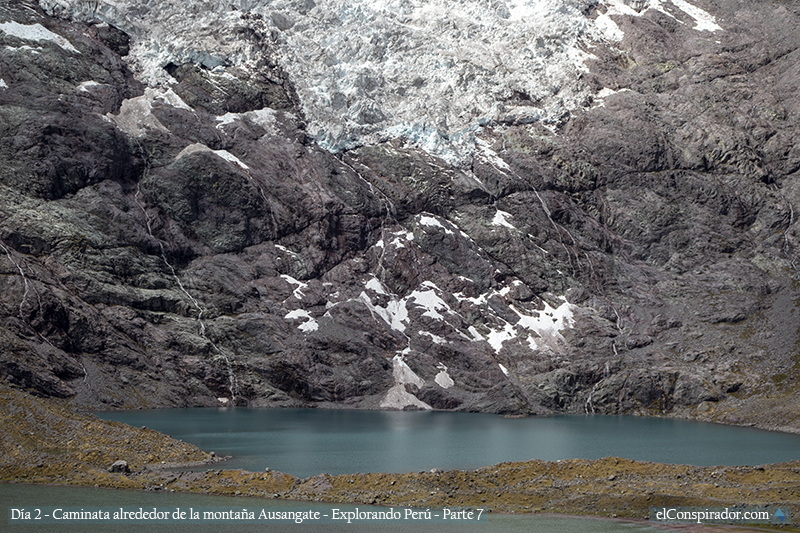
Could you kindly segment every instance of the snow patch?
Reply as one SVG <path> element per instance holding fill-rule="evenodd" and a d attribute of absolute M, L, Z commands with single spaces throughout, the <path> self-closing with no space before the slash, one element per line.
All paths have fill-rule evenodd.
<path fill-rule="evenodd" d="M 503 373 L 504 375 L 509 376 L 509 372 L 505 366 L 501 364 L 498 363 L 498 366 Z"/>
<path fill-rule="evenodd" d="M 510 170 L 510 166 L 494 151 L 490 147 L 488 142 L 482 139 L 476 138 L 476 146 L 480 152 L 481 155 L 491 164 L 496 168 L 504 172 Z"/>
<path fill-rule="evenodd" d="M 377 278 L 373 277 L 365 284 L 365 288 L 369 289 L 378 294 L 384 295 L 388 295 L 389 293 L 384 287 L 382 283 Z"/>
<path fill-rule="evenodd" d="M 306 321 L 299 325 L 297 328 L 306 333 L 317 331 L 319 327 L 318 322 L 314 319 L 308 311 L 300 309 L 289 312 L 285 317 L 285 319 L 306 319 Z"/>
<path fill-rule="evenodd" d="M 106 115 L 118 128 L 134 138 L 146 134 L 148 130 L 154 130 L 168 132 L 167 128 L 152 114 L 153 103 L 157 100 L 173 107 L 190 110 L 192 109 L 176 94 L 170 89 L 162 90 L 146 87 L 144 95 L 124 100 L 121 105 L 119 114 L 115 115 L 110 113 Z"/>
<path fill-rule="evenodd" d="M 609 88 L 602 88 L 595 97 L 598 98 L 603 99 L 623 91 L 630 90 L 628 89 L 623 89 L 619 91 L 614 90 Z"/>
<path fill-rule="evenodd" d="M 469 332 L 476 341 L 481 341 L 486 340 L 474 326 L 470 326 L 468 329 Z"/>
<path fill-rule="evenodd" d="M 541 336 L 550 335 L 554 335 L 566 328 L 574 325 L 573 312 L 573 306 L 566 301 L 557 308 L 553 308 L 545 302 L 545 309 L 538 312 L 538 317 L 526 315 L 518 310 L 514 305 L 509 306 L 520 318 L 518 325 L 535 332 Z"/>
<path fill-rule="evenodd" d="M 513 216 L 509 213 L 505 212 L 498 209 L 492 221 L 492 225 L 496 226 L 505 227 L 512 229 L 517 229 L 507 220 Z"/>
<path fill-rule="evenodd" d="M 225 150 L 213 150 L 214 154 L 228 161 L 236 164 L 246 170 L 250 168 L 235 156 L 229 152 Z"/>
<path fill-rule="evenodd" d="M 298 254 L 282 245 L 278 244 L 274 244 L 275 248 L 276 248 L 284 252 L 296 257 Z"/>
<path fill-rule="evenodd" d="M 414 240 L 414 236 L 412 232 L 408 231 L 399 231 L 392 234 L 396 237 L 389 243 L 396 248 L 405 248 L 405 241 L 410 242 Z"/>
<path fill-rule="evenodd" d="M 388 302 L 386 307 L 381 307 L 373 304 L 370 298 L 366 293 L 362 291 L 358 298 L 370 311 L 374 315 L 378 316 L 390 327 L 394 330 L 401 332 L 405 332 L 408 319 L 408 314 L 405 300 L 398 300 L 394 299 Z"/>
<path fill-rule="evenodd" d="M 0 79 L 0 89 L 7 89 L 8 87 L 8 86 L 5 81 L 1 78 Z"/>
<path fill-rule="evenodd" d="M 229 112 L 224 115 L 216 117 L 216 121 L 220 123 L 215 127 L 218 129 L 223 129 L 223 126 L 229 125 L 234 123 L 238 120 L 242 120 L 242 113 L 233 113 Z"/>
<path fill-rule="evenodd" d="M 78 92 L 84 92 L 89 93 L 91 88 L 101 87 L 99 86 L 103 85 L 93 80 L 89 80 L 81 83 L 77 86 Z"/>
<path fill-rule="evenodd" d="M 390 388 L 385 397 L 381 400 L 380 405 L 383 408 L 402 409 L 408 406 L 413 406 L 427 410 L 432 410 L 432 407 L 407 391 L 404 384 L 410 384 L 414 385 L 418 388 L 422 388 L 424 381 L 410 369 L 404 360 L 401 354 L 397 354 L 392 358 L 393 368 L 393 377 L 395 382 L 394 386 Z"/>
<path fill-rule="evenodd" d="M 224 115 L 216 117 L 218 123 L 216 127 L 221 130 L 227 125 L 233 124 L 236 120 L 241 121 L 247 120 L 254 124 L 259 126 L 266 130 L 269 135 L 274 136 L 278 135 L 276 111 L 270 108 L 264 108 L 259 110 L 250 111 L 243 113 L 233 113 L 229 112 Z"/>
<path fill-rule="evenodd" d="M 624 33 L 610 17 L 606 14 L 599 14 L 596 19 L 595 22 L 598 28 L 609 41 L 621 41 L 624 37 Z"/>
<path fill-rule="evenodd" d="M 418 332 L 420 336 L 424 335 L 430 337 L 433 343 L 437 344 L 442 345 L 446 344 L 448 342 L 444 338 L 425 331 L 420 331 Z"/>
<path fill-rule="evenodd" d="M 19 38 L 24 40 L 41 42 L 42 41 L 49 41 L 54 43 L 63 49 L 69 52 L 80 54 L 80 51 L 75 48 L 67 39 L 45 28 L 39 23 L 28 25 L 21 24 L 12 20 L 12 22 L 0 23 L 0 30 L 8 35 Z"/>
<path fill-rule="evenodd" d="M 452 230 L 448 228 L 439 221 L 437 217 L 433 216 L 425 215 L 420 215 L 418 218 L 418 223 L 424 226 L 438 228 L 442 229 L 446 234 L 455 234 Z"/>
<path fill-rule="evenodd" d="M 25 52 L 29 52 L 33 54 L 39 54 L 43 49 L 39 47 L 35 48 L 27 45 L 23 45 L 19 47 L 13 47 L 8 45 L 4 47 L 10 51 L 15 52 L 20 51 Z"/>
<path fill-rule="evenodd" d="M 175 158 L 176 161 L 191 154 L 203 152 L 209 152 L 227 161 L 235 164 L 245 170 L 249 170 L 249 167 L 235 156 L 226 150 L 213 150 L 205 145 L 200 143 L 194 143 L 183 149 Z"/>
<path fill-rule="evenodd" d="M 724 30 L 716 22 L 716 18 L 704 10 L 684 0 L 670 0 L 671 4 L 688 15 L 695 20 L 695 24 L 692 28 L 698 31 L 707 31 L 714 32 Z M 605 16 L 617 14 L 622 14 L 632 16 L 642 16 L 649 9 L 655 9 L 675 18 L 665 6 L 664 0 L 645 0 L 645 8 L 640 11 L 637 11 L 625 3 L 624 0 L 606 0 L 609 9 Z"/>
<path fill-rule="evenodd" d="M 393 358 L 393 376 L 396 383 L 403 384 L 411 384 L 415 385 L 419 388 L 423 388 L 424 382 L 418 375 L 417 376 L 405 362 L 402 356 L 396 354 Z"/>
<path fill-rule="evenodd" d="M 385 308 L 374 304 L 368 294 L 363 290 L 356 299 L 362 302 L 374 316 L 380 317 L 388 326 L 397 331 L 404 333 L 409 321 L 409 308 L 420 308 L 424 310 L 421 316 L 432 318 L 436 320 L 444 320 L 442 313 L 453 313 L 452 309 L 435 292 L 440 290 L 431 282 L 427 281 L 422 283 L 420 289 L 413 291 L 407 296 L 401 299 L 389 293 L 377 279 L 373 278 L 367 284 L 366 288 L 380 294 L 391 296 L 391 300 L 387 302 Z M 435 341 L 440 338 L 444 344 L 445 340 L 428 333 L 420 332 L 431 336 Z M 378 292 L 379 287 L 382 292 Z"/>
<path fill-rule="evenodd" d="M 505 323 L 503 329 L 497 330 L 493 330 L 488 334 L 487 340 L 494 349 L 496 353 L 500 352 L 504 343 L 509 340 L 516 338 L 517 334 L 515 328 L 510 324 L 504 321 Z"/>
<path fill-rule="evenodd" d="M 435 383 L 444 389 L 448 389 L 455 385 L 453 379 L 449 375 L 447 371 L 447 367 L 442 363 L 440 363 L 436 366 L 441 370 L 437 374 L 434 379 Z"/>
<path fill-rule="evenodd" d="M 475 340 L 486 340 L 499 354 L 505 342 L 517 338 L 523 329 L 536 335 L 528 336 L 528 345 L 535 351 L 547 348 L 554 350 L 559 350 L 565 341 L 560 332 L 574 325 L 574 311 L 577 307 L 565 301 L 555 309 L 544 301 L 544 309 L 540 311 L 535 311 L 530 315 L 523 312 L 513 305 L 508 306 L 519 318 L 514 325 L 501 318 L 497 317 L 502 325 L 491 328 L 489 333 L 484 337 L 472 325 L 468 330 Z M 511 286 L 507 286 L 499 291 L 493 290 L 483 294 L 476 298 L 466 298 L 460 292 L 453 295 L 460 301 L 467 301 L 475 305 L 485 305 L 492 296 L 507 296 L 511 290 Z M 510 285 L 516 285 L 522 283 L 516 280 Z"/>
<path fill-rule="evenodd" d="M 476 298 L 466 296 L 461 292 L 453 293 L 453 297 L 454 297 L 460 302 L 468 302 L 476 306 L 482 305 L 487 303 L 487 299 L 492 293 L 487 293 L 483 294 Z"/>
<path fill-rule="evenodd" d="M 405 300 L 425 309 L 425 311 L 422 316 L 433 318 L 437 320 L 443 320 L 444 318 L 440 312 L 452 312 L 449 306 L 435 292 L 436 287 L 430 282 L 425 282 L 422 284 L 430 289 L 424 291 L 418 290 L 413 291 Z"/>
<path fill-rule="evenodd" d="M 415 396 L 407 391 L 403 385 L 398 384 L 390 388 L 385 397 L 380 401 L 380 408 L 401 410 L 406 407 L 411 406 L 417 407 L 424 410 L 433 410 L 430 405 L 420 400 Z"/>
<path fill-rule="evenodd" d="M 293 291 L 294 297 L 299 300 L 302 300 L 304 297 L 302 290 L 308 288 L 308 284 L 300 281 L 288 275 L 281 275 L 280 277 L 289 283 L 297 286 Z"/>
<path fill-rule="evenodd" d="M 605 107 L 604 99 L 619 93 L 632 91 L 627 88 L 623 88 L 618 90 L 614 90 L 609 88 L 602 88 L 597 94 L 594 98 L 593 107 Z"/>
<path fill-rule="evenodd" d="M 695 24 L 694 29 L 700 31 L 707 31 L 714 32 L 723 30 L 716 22 L 715 18 L 707 12 L 683 0 L 669 0 L 678 8 L 690 16 L 695 19 Z"/>
<path fill-rule="evenodd" d="M 559 307 L 555 308 L 544 302 L 545 309 L 537 312 L 538 316 L 527 315 L 518 310 L 514 305 L 509 306 L 520 318 L 516 326 L 536 333 L 539 338 L 529 337 L 528 342 L 532 350 L 539 350 L 545 348 L 558 349 L 559 344 L 564 342 L 564 338 L 560 332 L 574 325 L 573 311 L 575 306 L 567 302 L 562 303 Z"/>
<path fill-rule="evenodd" d="M 609 9 L 605 15 L 612 15 L 621 14 L 631 16 L 641 16 L 647 10 L 643 9 L 639 12 L 625 2 L 625 0 L 606 0 L 605 3 Z M 648 0 L 643 0 L 646 5 Z"/>
<path fill-rule="evenodd" d="M 156 98 L 173 107 L 193 112 L 192 108 L 181 99 L 171 88 L 167 88 Z"/>

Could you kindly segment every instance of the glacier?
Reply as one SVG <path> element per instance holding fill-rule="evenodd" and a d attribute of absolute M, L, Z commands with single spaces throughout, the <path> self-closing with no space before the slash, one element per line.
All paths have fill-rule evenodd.
<path fill-rule="evenodd" d="M 483 126 L 539 122 L 552 128 L 576 109 L 590 106 L 598 89 L 586 81 L 586 61 L 593 58 L 592 49 L 601 42 L 611 46 L 625 36 L 613 18 L 640 15 L 652 8 L 693 21 L 695 31 L 721 31 L 714 17 L 684 0 L 465 0 L 211 0 L 143 2 L 128 0 L 39 0 L 49 13 L 86 21 L 100 21 L 113 24 L 133 37 L 134 43 L 128 60 L 137 77 L 151 87 L 168 86 L 174 81 L 164 68 L 167 64 L 195 63 L 223 76 L 231 69 L 258 70 L 267 55 L 287 72 L 296 87 L 311 134 L 322 148 L 335 152 L 370 143 L 397 138 L 444 158 L 451 164 L 465 165 L 476 151 L 476 134 Z"/>

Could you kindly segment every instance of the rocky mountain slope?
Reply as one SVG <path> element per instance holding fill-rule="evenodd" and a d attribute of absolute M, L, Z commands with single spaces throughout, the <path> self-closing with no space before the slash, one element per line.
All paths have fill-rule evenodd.
<path fill-rule="evenodd" d="M 77 408 L 219 405 L 450 409 L 506 413 L 580 412 L 662 414 L 800 431 L 796 223 L 793 205 L 800 205 L 798 125 L 800 3 L 795 1 L 609 0 L 463 2 L 456 14 L 439 2 L 346 3 L 335 0 L 141 3 L 68 0 L 14 1 L 0 4 L 0 376 L 15 387 L 63 399 Z"/>

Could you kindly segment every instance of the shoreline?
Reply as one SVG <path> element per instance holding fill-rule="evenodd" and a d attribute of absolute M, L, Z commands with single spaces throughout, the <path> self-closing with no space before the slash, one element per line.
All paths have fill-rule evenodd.
<path fill-rule="evenodd" d="M 487 508 L 491 513 L 568 515 L 614 519 L 643 519 L 649 507 L 672 506 L 720 507 L 777 505 L 797 508 L 800 501 L 800 460 L 757 466 L 695 466 L 636 461 L 610 457 L 595 460 L 577 459 L 548 462 L 537 460 L 501 463 L 472 470 L 455 470 L 396 474 L 380 473 L 331 475 L 322 473 L 305 479 L 275 471 L 252 472 L 241 470 L 212 469 L 199 472 L 174 470 L 199 464 L 224 466 L 224 459 L 148 428 L 139 428 L 76 413 L 45 399 L 35 398 L 19 390 L 0 386 L 2 431 L 0 435 L 0 483 L 48 484 L 250 497 L 308 502 L 430 508 L 456 507 Z M 127 461 L 129 473 L 109 472 L 109 466 L 119 459 Z M 739 531 L 754 531 L 737 525 Z"/>
<path fill-rule="evenodd" d="M 549 518 L 563 518 L 624 523 L 644 525 L 665 531 L 675 531 L 691 533 L 710 533 L 722 531 L 731 531 L 737 533 L 778 531 L 795 532 L 800 531 L 800 527 L 794 527 L 790 523 L 786 526 L 773 526 L 769 525 L 751 526 L 728 524 L 667 524 L 653 523 L 644 518 L 609 516 L 602 515 L 580 514 L 572 512 L 552 512 L 548 511 L 538 512 L 519 513 L 504 511 L 489 510 L 486 512 L 491 515 Z M 45 486 L 71 488 L 84 488 L 114 491 L 142 492 L 146 489 L 126 488 L 104 486 L 68 485 L 70 484 L 9 482 L 0 480 L 0 484 L 7 485 Z M 255 500 L 274 500 L 274 498 L 267 498 L 245 494 L 233 495 L 223 495 L 216 493 L 202 493 L 186 491 L 174 491 L 169 494 L 208 496 L 220 496 L 234 498 L 245 498 Z M 331 502 L 324 500 L 314 500 L 315 504 L 327 504 L 364 505 L 357 502 Z M 300 505 L 310 502 L 306 500 L 287 498 L 283 502 L 295 502 Z M 372 507 L 386 508 L 391 507 L 409 507 L 387 504 L 378 505 L 366 504 Z M 452 508 L 465 507 L 456 505 Z"/>
<path fill-rule="evenodd" d="M 757 422 L 735 422 L 723 419 L 694 417 L 683 411 L 674 411 L 669 413 L 610 413 L 554 413 L 532 414 L 506 414 L 477 412 L 473 414 L 493 415 L 505 418 L 548 418 L 560 416 L 583 416 L 634 417 L 673 420 L 680 420 L 732 427 L 753 429 L 790 435 L 800 435 L 800 425 L 794 426 L 789 425 L 773 426 L 762 425 Z M 211 409 L 215 410 L 258 409 L 310 409 L 351 411 L 356 410 L 382 412 L 387 409 L 340 404 L 329 402 L 320 402 L 315 404 L 292 405 L 279 404 L 272 406 L 242 406 L 228 405 L 181 407 L 159 406 L 145 409 L 139 408 L 100 409 L 96 410 L 82 409 L 74 411 L 83 415 L 94 415 L 95 413 L 134 412 L 150 409 L 160 410 L 179 409 Z M 434 409 L 429 412 L 452 412 Z"/>
<path fill-rule="evenodd" d="M 275 471 L 256 472 L 216 469 L 201 472 L 175 471 L 180 465 L 146 465 L 131 474 L 111 474 L 100 468 L 85 464 L 74 470 L 74 463 L 46 467 L 30 465 L 0 465 L 0 482 L 121 489 L 242 497 L 284 501 L 413 508 L 485 508 L 492 514 L 567 516 L 652 523 L 644 519 L 650 507 L 671 506 L 720 507 L 781 505 L 791 508 L 797 504 L 796 488 L 800 487 L 800 461 L 753 467 L 699 467 L 630 461 L 617 458 L 605 458 L 597 460 L 572 460 L 556 462 L 531 461 L 503 463 L 470 471 L 460 470 L 400 474 L 370 473 L 337 475 L 320 474 L 305 479 Z M 657 524 L 667 530 L 686 531 L 710 531 L 712 526 L 690 529 L 685 526 Z M 759 527 L 731 525 L 734 531 L 775 530 L 773 526 Z M 740 477 L 736 483 L 718 483 Z M 785 525 L 781 531 L 799 531 Z"/>

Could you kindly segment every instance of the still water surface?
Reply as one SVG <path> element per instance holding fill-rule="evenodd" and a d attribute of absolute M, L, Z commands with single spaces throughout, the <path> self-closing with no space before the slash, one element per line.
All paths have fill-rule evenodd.
<path fill-rule="evenodd" d="M 185 409 L 97 413 L 100 417 L 152 428 L 219 454 L 235 456 L 223 466 L 261 472 L 266 467 L 304 477 L 326 472 L 334 475 L 361 472 L 412 472 L 432 469 L 471 469 L 506 461 L 540 459 L 549 461 L 574 458 L 594 459 L 609 456 L 668 463 L 692 464 L 697 466 L 762 464 L 800 459 L 800 436 L 753 429 L 671 419 L 612 416 L 558 416 L 543 418 L 509 419 L 494 415 L 467 413 L 297 409 L 238 409 Z"/>

